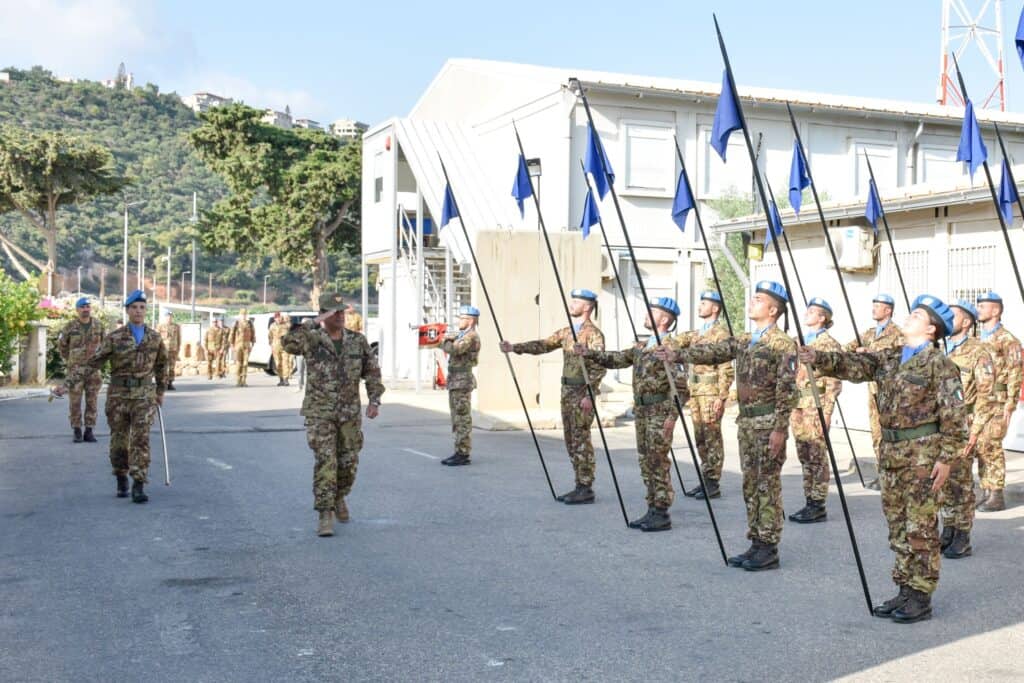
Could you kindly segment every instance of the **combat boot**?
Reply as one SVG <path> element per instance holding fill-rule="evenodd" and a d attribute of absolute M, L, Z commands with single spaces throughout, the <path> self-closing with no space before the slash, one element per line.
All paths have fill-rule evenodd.
<path fill-rule="evenodd" d="M 466 454 L 455 454 L 451 460 L 447 464 L 450 466 L 457 466 L 470 465 L 471 463 L 470 456 Z"/>
<path fill-rule="evenodd" d="M 148 496 L 144 491 L 144 484 L 137 480 L 133 480 L 131 492 L 133 503 L 146 503 L 148 500 Z"/>
<path fill-rule="evenodd" d="M 744 563 L 747 560 L 756 552 L 760 545 L 760 541 L 754 540 L 749 548 L 744 552 L 738 555 L 734 556 L 728 558 L 727 563 L 730 567 L 740 568 Z"/>
<path fill-rule="evenodd" d="M 943 549 L 943 556 L 950 559 L 960 559 L 968 556 L 972 554 L 972 549 L 969 530 L 956 529 L 951 542 L 948 546 Z"/>
<path fill-rule="evenodd" d="M 702 487 L 695 495 L 697 499 L 701 500 L 705 499 L 705 494 L 712 499 L 719 498 L 721 494 L 720 491 L 719 481 L 717 480 L 705 478 L 705 483 L 707 486 L 707 495 Z"/>
<path fill-rule="evenodd" d="M 654 532 L 671 530 L 671 519 L 669 514 L 667 508 L 660 508 L 654 507 L 650 517 L 641 527 L 642 532 Z"/>
<path fill-rule="evenodd" d="M 1002 489 L 992 490 L 982 504 L 976 509 L 981 512 L 990 512 L 1001 511 L 1005 509 L 1004 493 Z"/>
<path fill-rule="evenodd" d="M 573 493 L 574 493 L 576 489 L 574 487 L 574 489 L 565 493 L 556 496 L 556 501 L 560 502 L 564 502 L 566 498 L 567 497 Z"/>
<path fill-rule="evenodd" d="M 627 527 L 634 529 L 641 529 L 645 523 L 649 520 L 654 512 L 655 509 L 652 505 L 643 516 L 627 523 Z M 559 497 L 564 499 L 565 496 Z"/>
<path fill-rule="evenodd" d="M 595 495 L 593 491 L 590 487 L 578 485 L 575 490 L 564 497 L 563 502 L 568 505 L 585 504 L 593 503 L 595 499 Z"/>
<path fill-rule="evenodd" d="M 991 492 L 991 491 L 985 489 L 981 489 L 979 494 L 977 495 L 976 500 L 975 509 L 979 509 L 987 500 Z"/>
<path fill-rule="evenodd" d="M 827 512 L 824 503 L 808 499 L 805 507 L 788 517 L 789 520 L 798 523 L 805 524 L 810 523 L 823 522 L 827 520 Z"/>
<path fill-rule="evenodd" d="M 878 477 L 865 484 L 865 488 L 876 491 L 880 491 L 880 483 Z"/>
<path fill-rule="evenodd" d="M 456 453 L 454 453 L 446 458 L 445 458 L 440 461 L 442 465 L 450 465 L 452 460 L 456 459 L 459 455 Z"/>
<path fill-rule="evenodd" d="M 344 497 L 340 497 L 337 502 L 335 512 L 335 516 L 338 522 L 343 523 L 347 523 L 350 518 L 348 509 Z"/>
<path fill-rule="evenodd" d="M 778 546 L 762 542 L 754 553 L 742 564 L 742 568 L 747 571 L 758 571 L 776 569 L 779 567 L 779 563 Z"/>
<path fill-rule="evenodd" d="M 912 589 L 905 585 L 900 587 L 898 594 L 894 597 L 876 606 L 871 610 L 874 616 L 882 618 L 891 618 L 894 612 L 903 606 L 909 598 Z"/>
<path fill-rule="evenodd" d="M 698 485 L 688 490 L 684 489 L 682 494 L 687 497 L 695 497 L 699 493 L 703 492 L 703 488 L 699 483 Z"/>
<path fill-rule="evenodd" d="M 128 478 L 126 475 L 116 475 L 117 489 L 116 497 L 121 498 L 127 498 L 129 489 Z"/>
<path fill-rule="evenodd" d="M 81 427 L 75 427 L 73 430 L 73 443 L 81 443 L 83 440 L 83 433 Z"/>
<path fill-rule="evenodd" d="M 321 537 L 329 537 L 334 535 L 333 522 L 333 511 L 329 510 L 321 510 L 319 513 L 319 520 L 318 524 L 317 535 Z"/>
<path fill-rule="evenodd" d="M 949 547 L 953 540 L 956 529 L 951 526 L 944 526 L 940 536 L 940 550 L 944 551 Z"/>
<path fill-rule="evenodd" d="M 85 442 L 96 443 L 97 441 L 93 433 L 93 427 L 86 427 L 84 431 L 83 439 Z"/>
<path fill-rule="evenodd" d="M 928 594 L 908 587 L 909 595 L 906 601 L 890 615 L 892 620 L 897 623 L 913 623 L 924 620 L 930 619 L 932 615 L 931 596 Z"/>

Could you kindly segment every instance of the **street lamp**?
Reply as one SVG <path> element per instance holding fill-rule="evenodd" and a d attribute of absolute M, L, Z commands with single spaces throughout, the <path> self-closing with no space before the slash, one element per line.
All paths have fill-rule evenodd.
<path fill-rule="evenodd" d="M 124 218 L 123 241 L 123 254 L 122 301 L 127 300 L 128 272 L 128 208 L 143 204 L 144 200 L 129 202 L 125 199 L 123 206 Z M 127 323 L 127 309 L 122 306 L 122 323 Z"/>
<path fill-rule="evenodd" d="M 80 265 L 77 269 L 77 286 L 78 296 L 80 299 L 82 290 L 81 287 L 81 274 L 82 268 Z"/>
<path fill-rule="evenodd" d="M 184 284 L 185 276 L 191 273 L 190 269 L 181 273 L 180 292 L 180 303 L 184 305 L 184 292 L 185 294 Z"/>
<path fill-rule="evenodd" d="M 263 305 L 265 306 L 267 303 L 267 282 L 269 275 L 265 275 L 263 281 Z"/>

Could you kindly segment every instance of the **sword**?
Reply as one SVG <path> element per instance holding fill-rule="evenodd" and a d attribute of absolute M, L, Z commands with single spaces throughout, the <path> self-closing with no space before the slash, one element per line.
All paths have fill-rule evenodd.
<path fill-rule="evenodd" d="M 170 486 L 171 482 L 170 478 L 168 452 L 164 423 L 161 406 L 157 405 L 157 412 L 162 444 L 165 468 L 165 485 Z"/>

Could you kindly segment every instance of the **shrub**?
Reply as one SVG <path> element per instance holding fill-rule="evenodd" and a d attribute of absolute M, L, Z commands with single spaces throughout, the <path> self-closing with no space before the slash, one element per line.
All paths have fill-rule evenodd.
<path fill-rule="evenodd" d="M 0 376 L 5 376 L 10 373 L 13 355 L 19 351 L 21 338 L 27 333 L 29 323 L 42 317 L 42 311 L 38 308 L 39 294 L 33 283 L 27 282 L 17 283 L 0 269 Z"/>

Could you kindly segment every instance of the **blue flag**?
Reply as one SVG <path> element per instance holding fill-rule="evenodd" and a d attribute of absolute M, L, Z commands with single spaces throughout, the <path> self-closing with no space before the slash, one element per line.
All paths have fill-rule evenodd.
<path fill-rule="evenodd" d="M 443 228 L 449 223 L 452 218 L 460 217 L 460 216 L 450 185 L 446 185 L 442 209 L 441 228 Z"/>
<path fill-rule="evenodd" d="M 1024 65 L 1024 10 L 1022 10 L 1021 16 L 1020 16 L 1015 37 L 1015 42 L 1017 51 L 1023 67 Z"/>
<path fill-rule="evenodd" d="M 688 178 L 684 168 L 680 173 L 674 198 L 672 208 L 672 218 L 681 231 L 685 231 L 685 227 L 688 214 L 690 210 L 695 208 L 695 202 L 690 189 Z"/>
<path fill-rule="evenodd" d="M 1016 186 L 1011 179 L 1009 165 L 1005 158 L 1002 164 L 1002 171 L 998 196 L 1000 210 L 1007 225 L 1012 225 L 1013 221 L 1013 204 L 1018 201 L 1019 196 Z"/>
<path fill-rule="evenodd" d="M 725 163 L 726 159 L 726 152 L 731 132 L 742 128 L 739 112 L 739 107 L 734 97 L 730 82 L 728 71 L 724 71 L 722 86 L 715 114 L 711 135 L 711 144 Z"/>
<path fill-rule="evenodd" d="M 882 214 L 882 208 L 875 184 L 873 180 L 869 180 L 869 195 L 865 209 L 865 216 L 872 226 L 876 235 L 878 231 L 877 222 Z"/>
<path fill-rule="evenodd" d="M 615 179 L 615 175 L 600 138 L 593 125 L 588 125 L 588 136 L 584 162 L 585 171 L 591 175 L 599 196 L 602 200 L 608 192 Z"/>
<path fill-rule="evenodd" d="M 766 234 L 764 246 L 767 247 L 771 241 L 771 232 L 775 233 L 776 237 L 783 235 L 783 227 L 782 223 L 775 200 L 773 198 L 770 202 L 771 215 L 770 220 L 770 226 L 769 230 L 766 230 Z"/>
<path fill-rule="evenodd" d="M 592 190 L 588 188 L 580 225 L 584 240 L 589 236 L 592 226 L 596 224 L 600 221 L 600 216 L 597 204 L 594 199 Z"/>
<path fill-rule="evenodd" d="M 524 200 L 534 195 L 525 158 L 522 154 L 519 154 L 518 166 L 511 194 L 516 200 L 522 217 L 525 217 L 524 204 Z"/>
<path fill-rule="evenodd" d="M 977 168 L 987 160 L 987 150 L 984 144 L 974 110 L 973 103 L 968 99 L 966 108 L 956 160 L 968 163 L 972 178 Z"/>
<path fill-rule="evenodd" d="M 797 140 L 794 140 L 793 156 L 792 158 L 789 182 L 789 197 L 790 203 L 796 213 L 799 214 L 802 202 L 802 190 L 810 186 L 810 178 Z"/>

